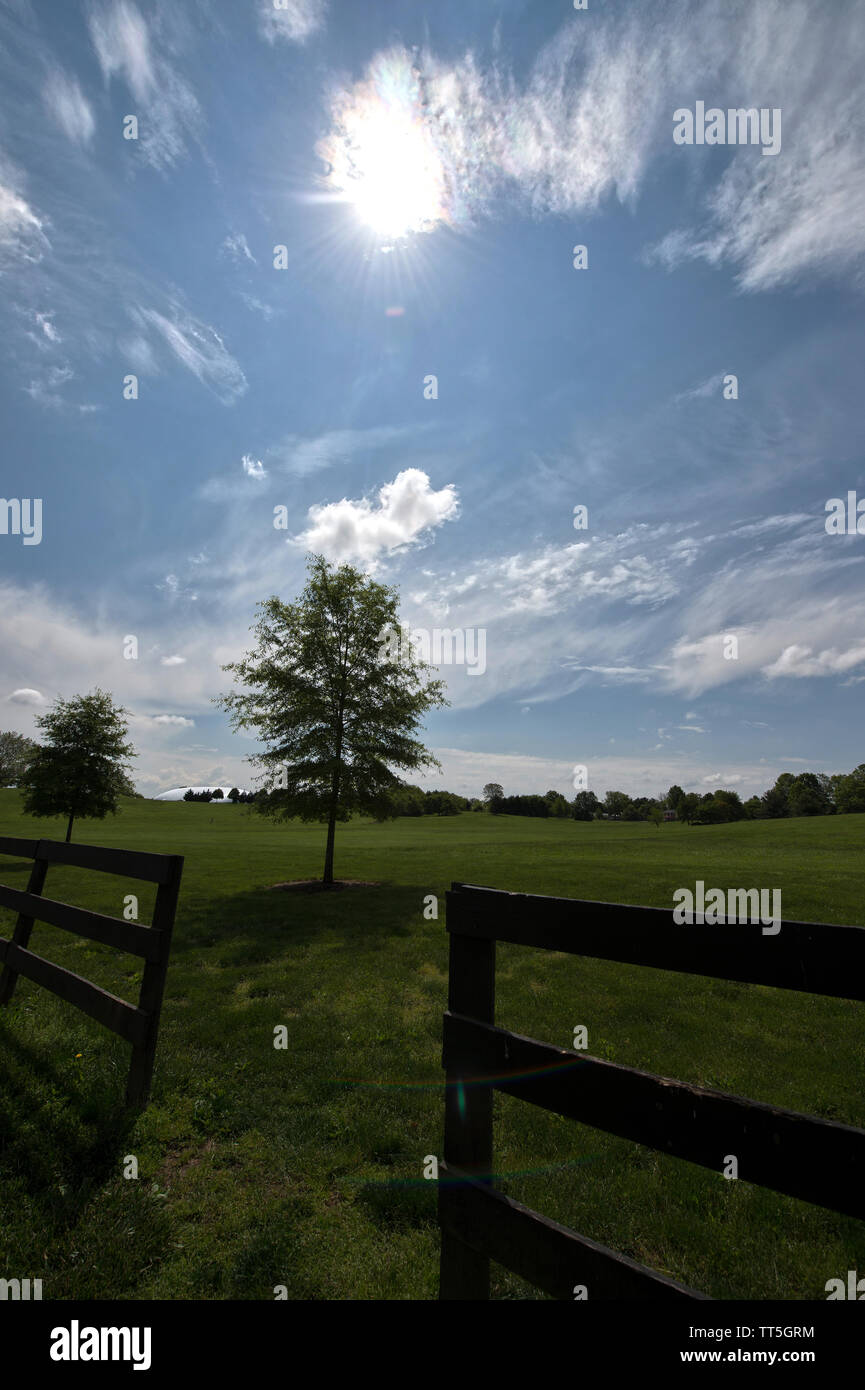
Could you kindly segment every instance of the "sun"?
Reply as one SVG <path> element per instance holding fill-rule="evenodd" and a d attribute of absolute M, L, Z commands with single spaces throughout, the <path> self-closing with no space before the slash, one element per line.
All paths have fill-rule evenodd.
<path fill-rule="evenodd" d="M 359 220 L 379 237 L 394 241 L 414 233 L 427 232 L 448 219 L 447 181 L 444 165 L 420 103 L 415 76 L 406 64 L 382 62 L 366 82 L 357 84 L 335 109 L 333 130 L 318 152 L 329 164 L 328 182 L 353 208 Z"/>

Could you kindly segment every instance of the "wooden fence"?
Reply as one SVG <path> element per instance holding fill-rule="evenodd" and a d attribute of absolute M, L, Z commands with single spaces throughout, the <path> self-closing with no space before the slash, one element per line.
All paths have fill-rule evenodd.
<path fill-rule="evenodd" d="M 0 853 L 34 861 L 26 892 L 0 884 L 0 906 L 19 912 L 11 940 L 0 939 L 0 1006 L 10 1002 L 19 974 L 51 991 L 132 1044 L 132 1057 L 125 1098 L 130 1105 L 144 1104 L 149 1095 L 173 927 L 183 866 L 183 857 L 111 849 L 44 840 L 35 841 L 0 837 Z M 145 962 L 138 1005 L 134 1005 L 30 951 L 27 946 L 36 919 L 143 958 Z M 70 865 L 158 884 L 152 927 L 57 902 L 41 896 L 49 864 Z"/>
<path fill-rule="evenodd" d="M 440 1167 L 441 1299 L 488 1299 L 490 1257 L 555 1298 L 572 1299 L 576 1285 L 584 1285 L 591 1299 L 697 1299 L 705 1297 L 546 1218 L 494 1190 L 492 1100 L 495 1090 L 599 1129 L 720 1172 L 726 1155 L 738 1156 L 738 1178 L 860 1219 L 865 1218 L 865 1130 L 691 1085 L 549 1045 L 494 1026 L 496 939 L 594 958 L 856 1000 L 865 1000 L 865 928 L 784 921 L 777 935 L 765 935 L 751 925 L 680 926 L 673 923 L 672 911 L 511 893 L 454 882 L 447 896 L 447 928 L 450 935 L 449 999 L 444 1021 L 443 1064 L 446 1069 L 444 1162 Z"/>

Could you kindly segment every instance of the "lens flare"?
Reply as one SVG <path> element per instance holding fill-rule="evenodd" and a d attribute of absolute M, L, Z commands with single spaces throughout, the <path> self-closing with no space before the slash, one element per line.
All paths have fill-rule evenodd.
<path fill-rule="evenodd" d="M 334 100 L 332 132 L 316 149 L 329 166 L 327 185 L 352 204 L 359 219 L 380 237 L 396 241 L 413 233 L 428 232 L 448 220 L 448 183 L 445 167 L 424 108 L 420 76 L 400 50 L 380 55 L 370 68 L 368 79 L 355 85 Z"/>

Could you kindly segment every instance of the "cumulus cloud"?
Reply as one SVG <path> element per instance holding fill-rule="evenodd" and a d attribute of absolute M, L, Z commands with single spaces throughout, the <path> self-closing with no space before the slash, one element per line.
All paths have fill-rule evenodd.
<path fill-rule="evenodd" d="M 845 650 L 830 648 L 814 653 L 811 647 L 799 644 L 792 644 L 784 648 L 776 661 L 764 667 L 764 673 L 770 680 L 781 676 L 800 677 L 826 676 L 845 673 L 865 662 L 865 644 L 860 642 Z"/>
<path fill-rule="evenodd" d="M 417 542 L 425 534 L 458 515 L 457 491 L 451 484 L 437 491 L 433 490 L 428 476 L 420 469 L 403 470 L 393 481 L 382 486 L 375 501 L 367 498 L 313 506 L 309 509 L 307 529 L 289 543 L 326 555 L 336 562 L 353 560 L 373 565 L 382 554 L 391 554 Z"/>
<path fill-rule="evenodd" d="M 255 460 L 251 455 L 245 454 L 242 458 L 242 466 L 246 475 L 255 479 L 263 479 L 268 475 L 260 460 Z"/>
<path fill-rule="evenodd" d="M 28 706 L 40 706 L 46 704 L 46 700 L 39 690 L 31 688 L 24 687 L 14 690 L 11 694 L 6 697 L 8 702 Z"/>

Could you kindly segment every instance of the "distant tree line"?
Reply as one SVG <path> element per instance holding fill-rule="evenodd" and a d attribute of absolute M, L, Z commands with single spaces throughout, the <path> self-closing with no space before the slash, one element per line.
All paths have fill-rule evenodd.
<path fill-rule="evenodd" d="M 253 791 L 247 792 L 240 791 L 237 787 L 232 787 L 226 797 L 221 788 L 207 789 L 197 792 L 190 788 L 185 792 L 183 800 L 187 802 L 207 802 L 226 799 L 233 803 L 250 803 L 256 801 L 258 793 Z"/>
<path fill-rule="evenodd" d="M 448 791 L 426 791 L 416 786 L 402 785 L 391 793 L 387 805 L 376 814 L 379 821 L 398 816 L 453 815 L 463 811 L 488 811 L 492 814 L 588 821 L 599 819 L 651 822 L 659 826 L 671 811 L 677 819 L 691 825 L 728 823 L 743 820 L 855 813 L 865 813 L 865 762 L 847 774 L 782 773 L 769 790 L 744 802 L 736 791 L 722 788 L 702 794 L 687 792 L 675 784 L 658 797 L 632 797 L 620 790 L 607 790 L 602 801 L 590 790 L 579 791 L 571 801 L 553 788 L 543 795 L 529 794 L 505 796 L 501 784 L 489 783 L 483 789 L 483 799 L 470 799 Z"/>

